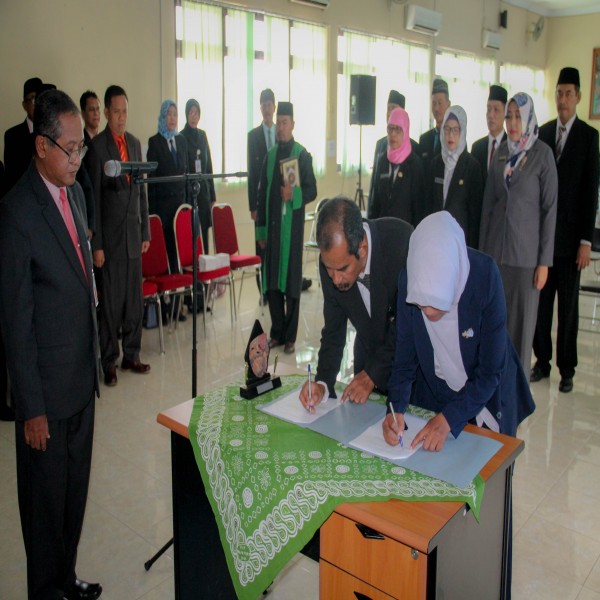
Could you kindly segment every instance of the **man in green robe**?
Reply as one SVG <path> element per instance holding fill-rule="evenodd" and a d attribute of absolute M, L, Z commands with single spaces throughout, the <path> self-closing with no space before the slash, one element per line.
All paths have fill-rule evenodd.
<path fill-rule="evenodd" d="M 272 324 L 269 344 L 271 348 L 284 344 L 284 352 L 290 354 L 294 352 L 299 318 L 299 307 L 302 279 L 302 260 L 304 235 L 305 205 L 315 199 L 317 194 L 316 182 L 312 166 L 312 157 L 293 137 L 294 122 L 293 117 L 293 105 L 288 102 L 280 102 L 277 109 L 276 128 L 277 143 L 268 152 L 263 164 L 258 193 L 256 236 L 258 242 L 265 250 L 265 259 L 263 263 L 263 290 L 267 295 Z"/>

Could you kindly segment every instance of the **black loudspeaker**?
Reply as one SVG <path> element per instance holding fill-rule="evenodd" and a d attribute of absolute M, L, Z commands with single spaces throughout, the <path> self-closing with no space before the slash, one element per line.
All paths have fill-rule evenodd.
<path fill-rule="evenodd" d="M 351 75 L 350 102 L 350 115 L 349 119 L 350 125 L 375 125 L 376 86 L 376 77 L 368 75 Z"/>

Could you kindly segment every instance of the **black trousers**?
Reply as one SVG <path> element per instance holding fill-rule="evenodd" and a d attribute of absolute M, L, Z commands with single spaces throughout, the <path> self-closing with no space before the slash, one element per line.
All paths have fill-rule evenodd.
<path fill-rule="evenodd" d="M 49 434 L 46 451 L 34 450 L 25 444 L 23 421 L 16 422 L 17 485 L 20 515 L 27 561 L 28 600 L 62 600 L 64 590 L 73 585 L 76 577 L 75 568 L 77 549 L 81 533 L 87 499 L 92 452 L 95 402 L 92 391 L 88 405 L 79 413 L 67 419 L 49 421 Z"/>
<path fill-rule="evenodd" d="M 272 323 L 270 337 L 282 343 L 295 343 L 299 320 L 299 310 L 300 298 L 292 298 L 288 295 L 284 295 L 280 290 L 268 290 L 267 292 L 269 309 Z"/>
<path fill-rule="evenodd" d="M 555 296 L 558 300 L 557 315 L 558 319 L 557 332 L 556 364 L 562 377 L 573 377 L 578 363 L 577 350 L 577 340 L 579 321 L 579 286 L 581 273 L 578 269 L 574 257 L 554 257 L 554 266 L 549 269 L 548 280 L 540 295 L 535 335 L 533 343 L 533 348 L 537 361 L 538 366 L 544 371 L 549 372 L 552 355 L 552 343 L 551 334 Z"/>
<path fill-rule="evenodd" d="M 99 331 L 102 365 L 104 371 L 115 364 L 120 354 L 118 336 L 118 330 L 121 329 L 123 354 L 126 359 L 133 361 L 138 361 L 141 346 L 143 311 L 142 284 L 141 258 L 120 260 L 107 260 L 103 267 L 103 281 L 102 318 L 99 324 Z"/>

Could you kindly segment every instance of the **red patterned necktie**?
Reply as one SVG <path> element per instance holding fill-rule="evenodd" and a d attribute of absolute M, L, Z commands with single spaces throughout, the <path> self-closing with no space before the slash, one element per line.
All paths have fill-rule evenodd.
<path fill-rule="evenodd" d="M 121 162 L 128 162 L 128 153 L 126 144 L 124 136 L 120 136 L 116 138 L 117 142 L 117 146 L 119 153 Z M 130 176 L 126 175 L 128 183 L 130 181 Z"/>
<path fill-rule="evenodd" d="M 66 188 L 62 187 L 60 190 L 60 197 L 64 221 L 71 239 L 76 251 L 84 273 L 87 280 L 87 274 L 82 251 L 70 206 L 67 197 Z"/>

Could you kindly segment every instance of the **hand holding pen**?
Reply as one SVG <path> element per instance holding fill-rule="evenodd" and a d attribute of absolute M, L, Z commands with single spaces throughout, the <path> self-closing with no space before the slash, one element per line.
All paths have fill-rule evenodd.
<path fill-rule="evenodd" d="M 304 384 L 300 392 L 299 398 L 305 409 L 310 413 L 316 413 L 316 406 L 320 403 L 327 392 L 326 388 L 323 384 L 317 383 L 312 381 L 312 374 L 310 365 L 308 365 L 307 372 L 307 380 Z"/>
<path fill-rule="evenodd" d="M 404 420 L 404 415 L 400 413 L 396 414 L 391 404 L 389 404 L 390 408 L 390 412 L 386 416 L 382 424 L 384 440 L 391 446 L 395 446 L 399 444 L 403 448 L 403 432 L 408 429 Z"/>

